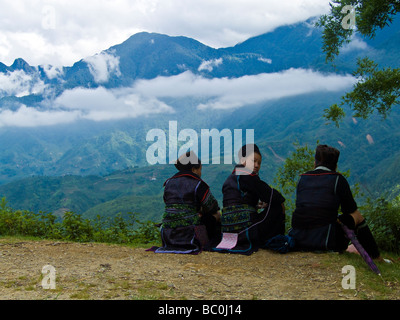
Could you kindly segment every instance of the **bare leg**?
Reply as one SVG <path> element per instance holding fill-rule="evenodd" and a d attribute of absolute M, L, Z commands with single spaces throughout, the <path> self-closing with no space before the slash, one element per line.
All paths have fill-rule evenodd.
<path fill-rule="evenodd" d="M 356 210 L 355 212 L 350 215 L 353 217 L 353 218 L 355 222 L 356 227 L 357 226 L 361 224 L 365 219 L 361 214 L 359 210 Z"/>

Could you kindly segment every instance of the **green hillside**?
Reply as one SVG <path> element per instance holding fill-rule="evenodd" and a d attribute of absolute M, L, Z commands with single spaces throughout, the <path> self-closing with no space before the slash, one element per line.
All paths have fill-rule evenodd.
<path fill-rule="evenodd" d="M 151 167 L 131 168 L 105 176 L 74 176 L 52 177 L 32 177 L 14 182 L 0 187 L 0 197 L 5 197 L 9 205 L 17 210 L 28 210 L 34 212 L 52 212 L 59 216 L 68 210 L 81 214 L 84 218 L 94 219 L 98 215 L 111 218 L 121 212 L 124 217 L 129 212 L 139 213 L 139 218 L 159 221 L 163 213 L 164 206 L 163 199 L 163 183 L 177 171 L 173 165 L 157 165 Z M 207 181 L 218 200 L 222 201 L 222 184 L 233 168 L 231 165 L 213 166 L 205 165 L 203 172 L 203 178 Z"/>
<path fill-rule="evenodd" d="M 153 171 L 153 168 L 145 168 L 141 170 L 133 168 L 118 172 L 104 177 L 96 176 L 32 177 L 8 184 L 0 187 L 0 193 L 2 197 L 6 197 L 9 205 L 17 209 L 35 211 L 52 212 L 60 216 L 66 211 L 72 211 L 81 214 L 83 214 L 90 209 L 99 205 L 119 198 L 133 195 L 138 196 L 138 201 L 127 203 L 115 212 L 101 211 L 91 215 L 95 217 L 99 213 L 106 216 L 113 216 L 118 213 L 137 212 L 149 212 L 147 205 L 149 201 L 145 201 L 145 199 L 152 199 L 162 191 L 163 179 L 169 176 L 164 168 L 159 167 Z M 150 181 L 154 173 L 159 178 L 155 181 Z M 134 204 L 139 204 L 139 208 Z"/>
<path fill-rule="evenodd" d="M 295 149 L 294 142 L 304 145 L 315 146 L 317 141 L 335 146 L 341 151 L 339 170 L 351 172 L 349 180 L 351 184 L 359 183 L 362 193 L 375 197 L 390 193 L 397 184 L 400 173 L 400 149 L 400 129 L 398 125 L 400 118 L 400 110 L 393 110 L 389 118 L 384 121 L 377 116 L 364 121 L 348 118 L 339 129 L 332 125 L 327 125 L 322 117 L 323 110 L 338 97 L 337 93 L 318 93 L 283 99 L 265 104 L 256 105 L 246 109 L 246 113 L 240 109 L 220 119 L 214 123 L 219 130 L 226 128 L 255 129 L 256 143 L 260 146 L 263 156 L 261 178 L 272 185 L 278 169 Z M 73 211 L 91 219 L 97 216 L 112 217 L 119 213 L 138 212 L 143 219 L 159 220 L 163 211 L 163 182 L 177 171 L 173 165 L 158 165 L 154 166 L 134 167 L 103 175 L 84 175 L 34 176 L 0 186 L 0 197 L 6 197 L 11 207 L 36 212 L 42 211 L 53 212 L 60 216 L 65 211 Z M 103 152 L 109 157 L 113 157 L 115 162 L 123 161 L 119 152 L 125 143 L 127 153 L 136 150 L 138 158 L 145 159 L 134 146 L 136 140 L 123 132 L 114 131 L 108 139 L 96 138 L 96 144 L 88 144 L 81 158 L 63 156 L 59 163 L 69 161 L 71 166 L 75 166 L 78 174 L 88 172 L 104 157 Z M 222 206 L 222 195 L 221 190 L 223 183 L 232 170 L 233 165 L 212 165 L 204 165 L 203 178 L 210 186 L 214 194 Z M 179 123 L 179 130 L 190 122 L 189 118 Z M 205 120 L 199 119 L 198 133 Z M 150 144 L 141 146 L 142 155 Z M 372 137 L 373 143 L 367 140 L 367 134 Z M 160 122 L 166 126 L 168 122 Z M 129 161 L 124 165 L 128 167 Z"/>

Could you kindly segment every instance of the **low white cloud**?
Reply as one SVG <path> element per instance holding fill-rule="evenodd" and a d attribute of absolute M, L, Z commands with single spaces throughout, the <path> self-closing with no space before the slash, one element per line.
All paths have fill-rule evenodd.
<path fill-rule="evenodd" d="M 195 75 L 188 71 L 173 77 L 161 77 L 151 80 L 141 80 L 137 82 L 134 88 L 135 92 L 149 96 L 151 95 L 157 98 L 170 97 L 176 98 L 189 96 L 209 98 L 208 102 L 198 106 L 199 109 L 228 109 L 239 108 L 248 105 L 281 98 L 314 92 L 327 91 L 339 91 L 347 89 L 355 83 L 355 79 L 350 75 L 343 76 L 334 74 L 325 74 L 309 70 L 301 69 L 291 69 L 277 73 L 267 73 L 237 78 L 219 78 L 207 79 L 203 77 Z"/>
<path fill-rule="evenodd" d="M 268 58 L 259 57 L 261 58 L 257 58 L 259 59 L 257 60 L 268 64 L 272 64 L 272 60 Z"/>
<path fill-rule="evenodd" d="M 198 71 L 203 71 L 205 70 L 211 72 L 213 71 L 214 67 L 218 67 L 219 66 L 223 63 L 223 59 L 221 58 L 217 59 L 216 59 L 205 61 L 202 62 L 198 69 Z"/>
<path fill-rule="evenodd" d="M 344 45 L 342 49 L 341 50 L 342 53 L 347 53 L 356 50 L 367 50 L 368 48 L 368 44 L 364 41 L 356 36 L 353 36 L 353 37 L 350 43 Z"/>
<path fill-rule="evenodd" d="M 106 53 L 108 52 L 100 52 L 102 53 L 83 59 L 88 65 L 90 72 L 94 78 L 95 82 L 100 84 L 108 82 L 110 75 L 116 75 L 118 78 L 121 74 L 119 64 L 120 62 L 119 57 L 115 56 L 114 52 Z"/>
<path fill-rule="evenodd" d="M 89 89 L 79 88 L 66 91 L 54 101 L 48 101 L 44 102 L 41 108 L 31 107 L 24 105 L 19 106 L 16 110 L 4 110 L 0 111 L 0 127 L 29 127 L 48 126 L 60 124 L 71 123 L 80 120 L 105 121 L 149 116 L 162 113 L 174 113 L 174 109 L 166 104 L 153 97 L 146 97 L 135 93 L 129 88 L 114 90 L 108 90 L 102 87 L 95 89 Z"/>
<path fill-rule="evenodd" d="M 44 92 L 47 87 L 43 81 L 39 79 L 39 77 L 34 74 L 28 74 L 23 70 L 17 70 L 12 72 L 0 73 L 0 97 L 7 96 L 14 96 L 21 97 L 32 94 L 39 94 Z"/>
<path fill-rule="evenodd" d="M 42 67 L 44 72 L 49 79 L 52 79 L 63 76 L 64 73 L 63 68 L 55 66 L 49 65 L 43 65 Z"/>
<path fill-rule="evenodd" d="M 356 80 L 350 75 L 344 76 L 333 74 L 325 74 L 309 70 L 299 69 L 290 69 L 283 72 L 245 76 L 238 78 L 216 78 L 208 79 L 188 71 L 172 77 L 159 77 L 149 80 L 138 80 L 131 88 L 109 89 L 102 87 L 94 89 L 78 88 L 67 90 L 54 100 L 50 100 L 43 103 L 40 109 L 24 106 L 15 111 L 5 110 L 0 113 L 0 126 L 38 126 L 72 122 L 83 119 L 95 121 L 104 121 L 151 116 L 157 114 L 171 114 L 175 112 L 173 107 L 163 102 L 164 98 L 170 98 L 179 99 L 189 97 L 200 98 L 207 101 L 198 105 L 199 112 L 209 109 L 231 110 L 266 101 L 315 92 L 331 92 L 345 90 L 352 86 Z"/>
<path fill-rule="evenodd" d="M 55 106 L 61 109 L 75 111 L 79 111 L 79 118 L 97 121 L 115 120 L 129 118 L 134 118 L 142 116 L 149 116 L 161 113 L 174 113 L 173 108 L 153 97 L 146 97 L 135 93 L 129 88 L 114 90 L 108 90 L 102 87 L 94 89 L 87 89 L 79 88 L 66 91 L 59 97 L 55 100 Z"/>
<path fill-rule="evenodd" d="M 23 105 L 21 105 L 16 111 L 8 110 L 4 110 L 0 112 L 0 127 L 29 127 L 48 126 L 55 125 L 63 123 L 70 123 L 78 119 L 79 115 L 79 111 L 72 111 L 74 112 L 59 110 L 41 110 Z"/>

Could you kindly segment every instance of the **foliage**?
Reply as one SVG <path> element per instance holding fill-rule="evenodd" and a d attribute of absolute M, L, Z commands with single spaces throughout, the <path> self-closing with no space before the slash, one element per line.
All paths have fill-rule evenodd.
<path fill-rule="evenodd" d="M 157 242 L 160 239 L 158 230 L 154 223 L 149 221 L 141 222 L 136 218 L 137 214 L 133 213 L 129 213 L 129 219 L 125 219 L 119 214 L 112 218 L 103 219 L 99 216 L 93 221 L 84 218 L 79 214 L 72 212 L 65 213 L 61 222 L 56 222 L 57 217 L 51 213 L 42 213 L 36 214 L 29 211 L 24 211 L 14 210 L 8 206 L 4 197 L 0 204 L 0 234 L 4 236 L 31 236 L 39 238 L 80 242 L 96 242 L 126 244 L 145 244 Z"/>
<path fill-rule="evenodd" d="M 381 70 L 378 70 L 378 66 L 374 62 L 367 58 L 363 59 L 359 60 L 358 65 L 359 67 L 354 74 L 357 78 L 361 79 L 355 86 L 353 92 L 346 94 L 344 98 L 344 102 L 350 105 L 355 112 L 355 117 L 361 117 L 365 119 L 372 114 L 375 108 L 379 113 L 385 117 L 393 105 L 400 103 L 400 69 L 385 68 Z"/>
<path fill-rule="evenodd" d="M 344 0 L 338 1 L 333 1 L 334 4 L 330 3 L 331 9 L 330 15 L 325 15 L 321 16 L 319 20 L 316 24 L 317 27 L 323 27 L 323 44 L 322 48 L 326 55 L 326 61 L 333 61 L 335 57 L 339 55 L 340 48 L 346 43 L 349 43 L 353 32 L 352 28 L 346 29 L 342 27 L 342 20 L 344 19 L 344 15 L 342 13 L 342 9 L 345 5 L 349 5 L 348 1 Z"/>
<path fill-rule="evenodd" d="M 378 69 L 378 65 L 368 58 L 358 59 L 358 69 L 352 74 L 359 80 L 354 87 L 352 92 L 347 93 L 342 99 L 341 106 L 348 104 L 354 112 L 354 117 L 366 119 L 376 110 L 385 118 L 393 106 L 400 103 L 400 69 L 385 68 L 381 70 Z M 338 126 L 340 121 L 344 118 L 345 114 L 342 107 L 335 104 L 325 111 L 325 118 L 334 122 Z"/>
<path fill-rule="evenodd" d="M 3 198 L 0 204 L 0 235 L 28 235 L 38 237 L 42 237 L 44 236 L 54 238 L 58 238 L 60 235 L 55 223 L 56 217 L 49 213 L 40 212 L 38 215 L 28 211 L 14 210 L 8 207 L 5 198 Z"/>
<path fill-rule="evenodd" d="M 400 195 L 392 201 L 388 201 L 385 197 L 381 197 L 375 200 L 369 199 L 362 209 L 363 215 L 367 220 L 370 227 L 379 246 L 382 250 L 399 253 L 400 251 Z"/>
<path fill-rule="evenodd" d="M 329 15 L 323 15 L 315 25 L 319 27 L 323 27 L 323 50 L 326 54 L 326 61 L 333 61 L 340 51 L 344 44 L 351 42 L 355 30 L 364 37 L 374 38 L 378 29 L 382 29 L 392 23 L 394 17 L 400 10 L 400 5 L 399 1 L 379 0 L 335 0 L 331 6 L 331 11 Z M 341 105 L 348 104 L 355 113 L 354 117 L 361 117 L 365 119 L 371 115 L 375 109 L 385 118 L 392 107 L 400 102 L 400 69 L 384 68 L 378 71 L 378 65 L 368 58 L 358 59 L 358 68 L 353 74 L 358 80 L 352 92 L 346 94 L 342 99 Z M 335 104 L 325 111 L 325 118 L 332 121 L 338 126 L 345 114 L 342 107 Z M 350 28 L 343 27 L 343 23 L 346 18 L 346 7 L 353 8 L 355 17 L 355 26 Z"/>
<path fill-rule="evenodd" d="M 327 109 L 325 109 L 324 117 L 328 120 L 329 120 L 335 123 L 336 126 L 339 127 L 339 122 L 343 120 L 346 114 L 345 113 L 342 107 L 340 107 L 336 104 L 334 104 Z"/>
<path fill-rule="evenodd" d="M 335 0 L 330 4 L 331 10 L 330 15 L 323 15 L 315 25 L 324 28 L 323 33 L 323 49 L 326 54 L 326 59 L 331 62 L 339 53 L 341 47 L 345 44 L 350 42 L 355 30 L 365 37 L 374 38 L 378 29 L 382 29 L 392 23 L 394 17 L 400 10 L 400 3 L 395 0 Z M 344 12 L 345 6 L 351 6 L 355 11 L 355 27 L 343 28 L 342 23 L 348 13 Z"/>

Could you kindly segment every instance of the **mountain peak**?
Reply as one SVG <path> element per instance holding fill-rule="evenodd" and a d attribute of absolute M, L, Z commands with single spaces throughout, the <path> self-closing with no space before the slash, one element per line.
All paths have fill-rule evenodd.
<path fill-rule="evenodd" d="M 140 32 L 133 35 L 121 44 L 111 48 L 121 47 L 119 46 L 128 47 L 135 47 L 151 45 L 155 44 L 162 47 L 161 51 L 165 50 L 165 47 L 170 47 L 171 45 L 185 47 L 189 49 L 198 49 L 200 48 L 204 50 L 205 48 L 210 49 L 205 45 L 194 39 L 183 36 L 170 36 L 165 34 L 144 32 Z M 156 47 L 152 49 L 157 49 Z"/>
<path fill-rule="evenodd" d="M 10 69 L 15 70 L 23 70 L 27 72 L 31 72 L 34 68 L 35 67 L 31 67 L 25 60 L 21 58 L 17 58 L 11 66 Z"/>

